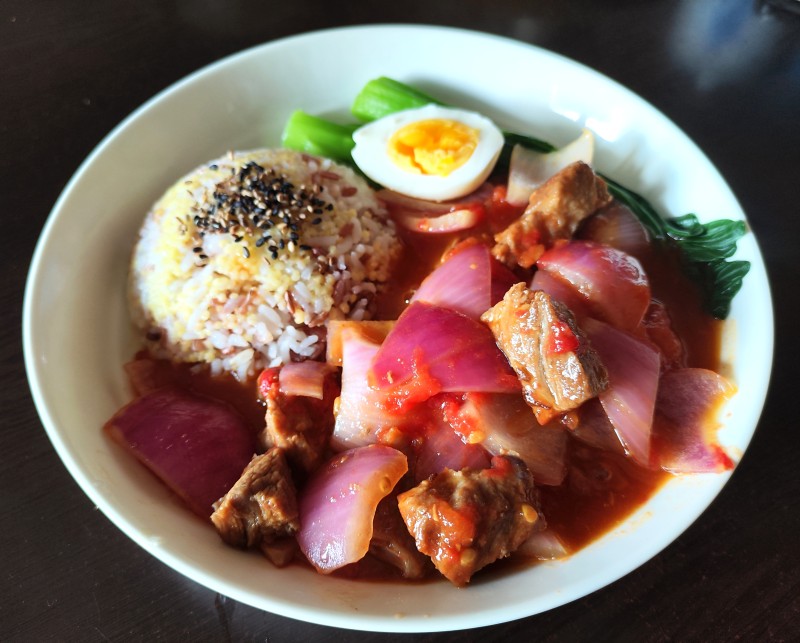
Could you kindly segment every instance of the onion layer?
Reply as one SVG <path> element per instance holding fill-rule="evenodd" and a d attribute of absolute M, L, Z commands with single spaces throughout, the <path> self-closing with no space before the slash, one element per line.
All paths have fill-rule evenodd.
<path fill-rule="evenodd" d="M 721 404 L 733 395 L 735 388 L 728 380 L 713 371 L 697 368 L 684 368 L 667 372 L 662 377 L 658 394 L 656 411 L 660 415 L 656 433 L 658 461 L 661 467 L 674 473 L 696 473 L 719 472 L 733 468 L 733 462 L 717 441 L 716 433 L 719 425 L 715 416 Z"/>
<path fill-rule="evenodd" d="M 451 309 L 477 320 L 483 313 L 500 300 L 507 290 L 517 279 L 508 269 L 491 256 L 489 248 L 482 244 L 477 242 L 458 245 L 447 257 L 444 262 L 425 278 L 410 301 L 421 301 Z"/>
<path fill-rule="evenodd" d="M 609 387 L 598 396 L 627 454 L 643 466 L 650 466 L 651 434 L 660 370 L 660 354 L 650 344 L 601 322 L 588 318 L 582 324 L 608 372 Z"/>
<path fill-rule="evenodd" d="M 620 250 L 586 241 L 574 241 L 552 248 L 543 254 L 537 262 L 537 267 L 569 285 L 581 295 L 592 315 L 622 330 L 634 331 L 641 322 L 650 303 L 651 293 L 648 279 L 638 260 Z"/>
<path fill-rule="evenodd" d="M 190 509 L 207 520 L 213 511 L 212 505 L 229 491 L 249 462 L 255 452 L 254 438 L 239 415 L 224 404 L 173 389 L 162 388 L 138 398 L 126 405 L 111 418 L 105 427 L 111 437 L 128 450 L 189 505 Z"/>
<path fill-rule="evenodd" d="M 398 407 L 403 407 L 407 404 L 426 400 L 438 392 L 461 392 L 474 391 L 497 392 L 514 392 L 520 390 L 520 384 L 506 358 L 497 346 L 490 330 L 482 323 L 449 309 L 417 301 L 408 306 L 374 357 L 371 372 L 371 383 L 391 395 Z"/>
<path fill-rule="evenodd" d="M 373 520 L 378 503 L 389 494 L 408 468 L 406 458 L 401 452 L 383 445 L 371 445 L 341 453 L 316 472 L 306 485 L 299 497 L 300 531 L 296 535 L 301 551 L 319 572 L 326 574 L 361 559 L 367 553 L 373 530 Z"/>

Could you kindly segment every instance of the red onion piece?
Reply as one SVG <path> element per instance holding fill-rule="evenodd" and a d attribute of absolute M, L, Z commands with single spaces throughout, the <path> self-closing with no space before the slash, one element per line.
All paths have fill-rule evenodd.
<path fill-rule="evenodd" d="M 462 419 L 459 414 L 461 403 L 455 396 L 444 394 L 441 400 L 435 398 L 430 401 L 431 421 L 425 435 L 415 439 L 416 460 L 413 469 L 415 481 L 419 482 L 446 469 L 457 471 L 466 468 L 480 470 L 491 466 L 490 455 L 481 445 L 469 443 L 461 428 Z"/>
<path fill-rule="evenodd" d="M 660 415 L 655 434 L 657 447 L 656 454 L 661 467 L 674 473 L 697 473 L 718 472 L 733 469 L 734 463 L 717 441 L 716 434 L 719 425 L 715 415 L 721 404 L 735 394 L 735 388 L 731 382 L 713 371 L 697 368 L 685 368 L 669 371 L 662 376 L 657 399 L 656 412 Z"/>
<path fill-rule="evenodd" d="M 581 161 L 591 165 L 593 160 L 594 146 L 594 137 L 590 130 L 584 129 L 578 138 L 560 149 L 547 153 L 542 153 L 516 144 L 512 150 L 509 167 L 509 176 L 507 190 L 507 198 L 510 203 L 518 205 L 527 204 L 533 190 L 559 171 L 574 162 Z"/>
<path fill-rule="evenodd" d="M 469 243 L 458 246 L 446 257 L 445 261 L 425 278 L 413 296 L 410 302 L 421 301 L 454 310 L 476 320 L 487 310 L 499 301 L 511 285 L 517 281 L 513 273 L 491 256 L 489 248 L 480 243 Z"/>
<path fill-rule="evenodd" d="M 392 218 L 401 226 L 409 231 L 425 233 L 446 233 L 468 229 L 478 224 L 484 217 L 486 213 L 485 203 L 491 198 L 492 187 L 486 183 L 463 199 L 441 202 L 435 202 L 419 199 L 387 190 L 378 191 L 377 196 L 386 204 Z"/>
<path fill-rule="evenodd" d="M 174 389 L 162 388 L 134 400 L 117 412 L 108 422 L 105 427 L 111 437 L 129 451 L 158 477 L 196 513 L 204 519 L 209 519 L 213 509 L 212 505 L 229 491 L 255 453 L 254 437 L 238 414 L 224 404 Z"/>
<path fill-rule="evenodd" d="M 402 314 L 374 357 L 371 372 L 371 381 L 377 387 L 390 394 L 400 407 L 410 402 L 424 401 L 439 392 L 463 392 L 467 391 L 512 392 L 520 390 L 520 384 L 506 358 L 497 346 L 490 330 L 483 324 L 462 314 L 446 308 L 417 301 L 410 304 Z"/>
<path fill-rule="evenodd" d="M 346 329 L 351 329 L 358 335 L 367 339 L 376 344 L 381 344 L 394 324 L 395 320 L 383 320 L 379 321 L 369 320 L 364 321 L 346 320 L 329 320 L 327 324 L 326 349 L 326 362 L 332 366 L 342 366 L 342 354 L 343 334 Z"/>
<path fill-rule="evenodd" d="M 459 209 L 433 216 L 429 213 L 402 209 L 392 209 L 391 214 L 392 218 L 402 227 L 410 231 L 429 234 L 441 234 L 466 230 L 476 226 L 485 217 L 485 211 L 482 206 Z"/>
<path fill-rule="evenodd" d="M 469 393 L 462 414 L 465 419 L 465 425 L 470 426 L 473 432 L 469 437 L 470 441 L 480 442 L 491 454 L 498 455 L 508 452 L 514 452 L 526 463 L 538 484 L 555 485 L 561 484 L 566 474 L 566 463 L 567 431 L 559 424 L 540 426 L 530 408 L 520 395 L 500 394 Z"/>
<path fill-rule="evenodd" d="M 554 276 L 550 273 L 544 270 L 537 270 L 534 274 L 529 287 L 531 291 L 537 290 L 541 290 L 568 307 L 577 318 L 581 318 L 587 315 L 587 303 L 580 293 L 568 283 Z"/>
<path fill-rule="evenodd" d="M 325 378 L 333 371 L 326 363 L 312 360 L 308 360 L 301 362 L 288 363 L 279 370 L 279 382 L 280 392 L 287 395 L 310 397 L 321 400 L 324 396 L 323 391 Z"/>
<path fill-rule="evenodd" d="M 301 550 L 318 572 L 326 574 L 361 559 L 367 553 L 373 530 L 373 520 L 378 503 L 389 494 L 408 468 L 405 455 L 393 448 L 382 445 L 370 445 L 341 453 L 318 470 L 308 482 L 299 497 L 300 530 L 296 536 Z"/>
<path fill-rule="evenodd" d="M 548 528 L 544 530 L 534 533 L 516 550 L 516 554 L 532 558 L 543 561 L 552 560 L 557 560 L 566 557 L 569 553 L 562 541 L 552 529 Z"/>
<path fill-rule="evenodd" d="M 660 356 L 658 351 L 647 342 L 640 340 L 630 334 L 588 317 L 582 324 L 608 372 L 609 388 L 598 396 L 627 454 L 643 466 L 650 466 L 651 434 L 660 370 Z"/>
<path fill-rule="evenodd" d="M 342 385 L 331 443 L 333 450 L 341 450 L 368 445 L 378 441 L 378 432 L 382 429 L 392 427 L 401 427 L 409 420 L 409 416 L 395 413 L 388 408 L 385 393 L 369 386 L 369 373 L 372 362 L 380 346 L 366 333 L 360 332 L 354 325 L 342 329 L 341 335 L 342 347 Z"/>
<path fill-rule="evenodd" d="M 594 316 L 622 330 L 634 331 L 641 321 L 650 303 L 651 297 L 649 282 L 641 264 L 633 257 L 617 249 L 585 241 L 573 241 L 546 251 L 537 262 L 537 267 L 570 285 L 582 296 Z"/>
<path fill-rule="evenodd" d="M 424 200 L 406 195 L 387 189 L 381 189 L 376 192 L 376 196 L 391 210 L 395 208 L 409 210 L 415 210 L 421 212 L 427 212 L 432 215 L 448 213 L 454 209 L 452 202 L 440 202 Z"/>
<path fill-rule="evenodd" d="M 598 398 L 594 398 L 582 404 L 578 411 L 579 421 L 577 427 L 571 430 L 571 435 L 589 445 L 604 450 L 624 455 L 625 450 L 607 414 Z"/>
<path fill-rule="evenodd" d="M 641 257 L 647 249 L 650 243 L 649 233 L 633 212 L 625 205 L 617 201 L 612 201 L 612 203 L 584 221 L 576 234 L 577 238 L 591 241 L 612 247 L 636 257 Z"/>

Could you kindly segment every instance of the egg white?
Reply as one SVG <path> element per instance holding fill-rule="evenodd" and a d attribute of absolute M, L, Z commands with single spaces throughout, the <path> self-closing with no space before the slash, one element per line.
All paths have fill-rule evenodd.
<path fill-rule="evenodd" d="M 402 194 L 425 200 L 441 201 L 459 198 L 472 192 L 486 180 L 493 169 L 501 152 L 504 140 L 501 131 L 491 120 L 478 113 L 431 104 L 423 107 L 397 112 L 372 122 L 356 130 L 353 135 L 355 145 L 351 156 L 361 171 L 378 184 Z M 429 119 L 445 119 L 459 122 L 480 132 L 476 148 L 466 162 L 446 176 L 417 174 L 403 169 L 392 160 L 387 151 L 390 138 L 398 129 L 415 122 Z"/>

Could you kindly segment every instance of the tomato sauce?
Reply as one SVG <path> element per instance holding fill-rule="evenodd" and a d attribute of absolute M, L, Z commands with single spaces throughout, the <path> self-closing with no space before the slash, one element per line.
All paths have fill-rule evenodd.
<path fill-rule="evenodd" d="M 623 455 L 600 450 L 571 438 L 568 449 L 566 478 L 560 486 L 539 485 L 542 510 L 547 522 L 557 532 L 568 552 L 576 551 L 598 538 L 618 524 L 649 499 L 671 475 L 665 472 L 641 467 Z M 683 275 L 678 256 L 654 244 L 644 255 L 638 257 L 649 278 L 653 297 L 664 303 L 685 350 L 686 366 L 719 370 L 719 360 L 722 323 L 703 311 L 700 291 Z M 423 278 L 436 267 L 445 253 L 466 234 L 430 235 L 401 231 L 405 244 L 401 265 L 389 288 L 377 300 L 377 319 L 386 320 L 396 319 Z M 184 366 L 159 362 L 155 372 L 131 377 L 135 389 L 137 376 L 146 385 L 167 381 L 200 394 L 228 402 L 242 413 L 255 431 L 261 431 L 264 421 L 264 405 L 259 401 L 255 381 L 242 383 L 231 377 L 212 377 Z M 367 556 L 362 562 L 337 571 L 338 576 L 388 580 L 397 577 L 397 570 Z M 512 557 L 511 563 L 497 565 L 497 573 L 502 573 L 520 562 Z M 487 237 L 493 232 L 485 225 L 478 234 Z"/>

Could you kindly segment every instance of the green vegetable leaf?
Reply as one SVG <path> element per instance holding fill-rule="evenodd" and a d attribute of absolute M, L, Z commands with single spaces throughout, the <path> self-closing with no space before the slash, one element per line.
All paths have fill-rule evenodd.
<path fill-rule="evenodd" d="M 678 246 L 682 254 L 684 269 L 688 276 L 700 286 L 703 292 L 705 306 L 709 313 L 722 320 L 728 316 L 732 299 L 737 294 L 750 267 L 750 263 L 746 261 L 725 261 L 736 252 L 736 242 L 748 231 L 744 221 L 720 219 L 704 224 L 700 222 L 695 214 L 687 214 L 679 217 L 663 219 L 645 198 L 604 175 L 611 195 L 630 208 L 648 230 L 651 236 L 664 242 L 673 242 Z"/>

